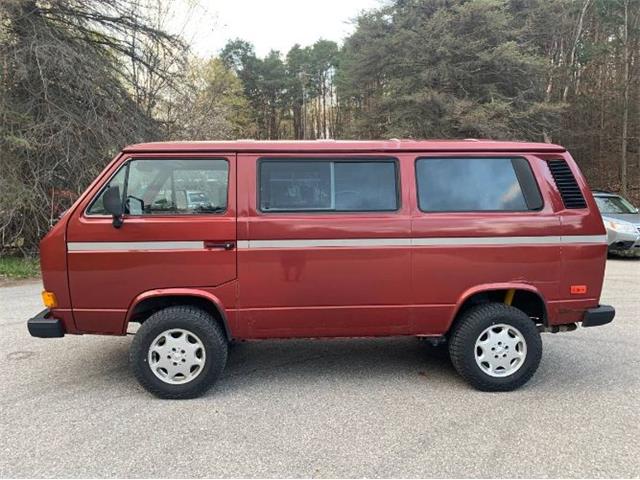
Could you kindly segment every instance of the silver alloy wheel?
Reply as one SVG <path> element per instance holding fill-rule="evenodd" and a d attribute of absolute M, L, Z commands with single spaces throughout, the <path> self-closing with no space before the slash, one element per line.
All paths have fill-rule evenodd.
<path fill-rule="evenodd" d="M 496 324 L 484 330 L 478 337 L 475 344 L 475 359 L 477 364 L 483 372 L 492 377 L 506 377 L 512 375 L 522 367 L 526 358 L 527 351 L 527 347 L 525 339 L 521 332 L 513 326 L 505 324 Z"/>
<path fill-rule="evenodd" d="M 182 384 L 192 381 L 203 371 L 206 358 L 206 352 L 203 342 L 193 333 L 184 329 L 170 329 L 159 334 L 150 345 L 148 355 L 148 363 L 154 375 L 164 382 L 170 384 Z"/>

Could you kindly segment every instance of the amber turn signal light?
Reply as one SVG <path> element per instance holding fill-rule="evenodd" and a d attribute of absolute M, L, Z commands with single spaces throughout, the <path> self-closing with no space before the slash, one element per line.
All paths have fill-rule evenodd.
<path fill-rule="evenodd" d="M 44 290 L 46 291 L 42 291 L 42 299 L 45 306 L 46 307 L 50 309 L 56 308 L 58 304 L 57 303 L 57 299 L 54 293 Z"/>
<path fill-rule="evenodd" d="M 587 286 L 585 285 L 571 285 L 570 289 L 570 293 L 574 295 L 581 294 L 586 294 L 587 292 Z"/>

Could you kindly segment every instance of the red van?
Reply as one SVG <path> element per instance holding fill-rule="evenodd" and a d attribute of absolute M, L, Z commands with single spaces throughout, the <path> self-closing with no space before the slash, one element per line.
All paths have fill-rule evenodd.
<path fill-rule="evenodd" d="M 134 373 L 145 389 L 162 398 L 185 398 L 200 395 L 222 374 L 230 342 L 259 339 L 304 337 L 419 336 L 448 350 L 456 370 L 473 386 L 484 391 L 512 391 L 529 380 L 540 363 L 542 348 L 540 334 L 609 323 L 616 313 L 612 307 L 599 304 L 607 253 L 606 234 L 599 211 L 578 167 L 564 148 L 552 144 L 481 141 L 389 141 L 220 142 L 152 143 L 128 146 L 113 160 L 41 242 L 41 261 L 46 309 L 28 322 L 29 333 L 37 337 L 61 337 L 67 334 L 126 335 L 130 322 L 141 324 L 133 340 L 130 355 Z"/>

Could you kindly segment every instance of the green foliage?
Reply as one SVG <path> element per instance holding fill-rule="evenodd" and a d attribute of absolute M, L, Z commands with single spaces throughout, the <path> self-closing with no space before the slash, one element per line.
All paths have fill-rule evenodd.
<path fill-rule="evenodd" d="M 552 105 L 544 115 L 540 115 L 544 93 L 544 59 L 532 48 L 519 43 L 518 29 L 506 2 L 498 0 L 472 0 L 465 2 L 401 2 L 363 17 L 355 33 L 345 44 L 344 69 L 340 84 L 346 97 L 362 107 L 357 109 L 355 134 L 359 136 L 442 137 L 541 138 L 543 130 L 552 127 L 554 109 Z"/>
<path fill-rule="evenodd" d="M 171 123 L 168 122 L 167 136 L 171 139 L 208 140 L 232 139 L 246 136 L 251 129 L 251 108 L 244 94 L 242 83 L 236 74 L 226 66 L 219 57 L 205 61 L 194 59 L 190 63 L 183 87 L 177 98 L 169 101 L 167 107 L 170 111 Z"/>
<path fill-rule="evenodd" d="M 335 112 L 329 112 L 332 108 L 330 103 L 334 101 L 333 74 L 338 62 L 340 52 L 336 42 L 320 40 L 310 47 L 301 48 L 298 44 L 291 48 L 283 61 L 280 52 L 272 51 L 263 59 L 256 56 L 252 45 L 242 40 L 235 40 L 228 43 L 221 53 L 221 59 L 228 68 L 233 69 L 242 82 L 245 96 L 249 102 L 256 137 L 262 139 L 323 137 L 335 129 Z"/>
<path fill-rule="evenodd" d="M 279 138 L 279 113 L 285 102 L 284 95 L 287 86 L 286 69 L 278 51 L 272 51 L 263 59 L 257 58 L 252 46 L 243 40 L 235 40 L 227 44 L 221 53 L 221 57 L 224 63 L 228 68 L 233 69 L 241 80 L 244 88 L 244 93 L 250 104 L 256 134 L 258 138 Z"/>
<path fill-rule="evenodd" d="M 10 279 L 20 279 L 36 277 L 40 275 L 40 267 L 38 258 L 26 257 L 4 256 L 0 256 L 0 280 L 4 277 Z"/>

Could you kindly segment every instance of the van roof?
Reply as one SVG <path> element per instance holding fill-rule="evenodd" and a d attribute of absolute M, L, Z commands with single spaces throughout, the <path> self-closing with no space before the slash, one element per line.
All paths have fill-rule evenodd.
<path fill-rule="evenodd" d="M 373 152 L 421 151 L 440 152 L 471 151 L 512 152 L 564 152 L 565 148 L 555 144 L 467 139 L 463 140 L 405 140 L 391 139 L 389 140 L 313 140 L 295 141 L 291 140 L 281 141 L 246 140 L 222 141 L 154 142 L 131 145 L 124 148 L 123 152 L 208 152 L 213 151 L 224 152 Z"/>

